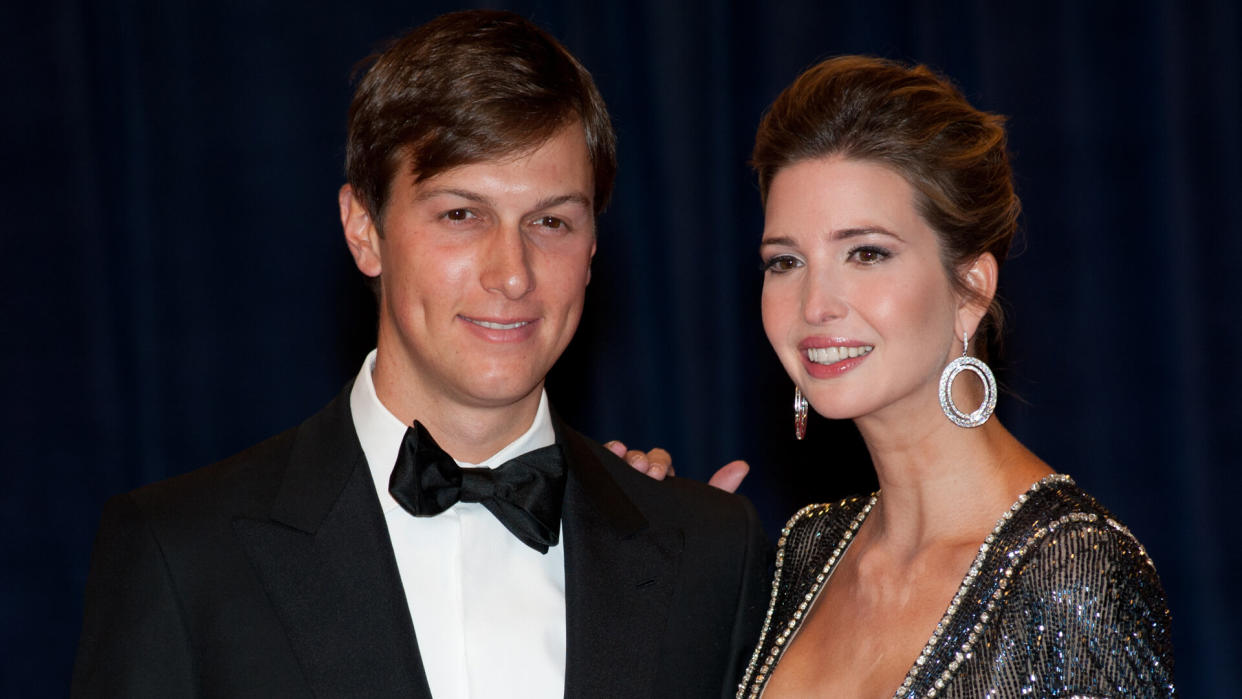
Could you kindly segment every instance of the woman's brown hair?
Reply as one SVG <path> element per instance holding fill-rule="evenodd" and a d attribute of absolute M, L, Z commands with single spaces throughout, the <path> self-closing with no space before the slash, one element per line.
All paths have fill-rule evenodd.
<path fill-rule="evenodd" d="M 943 263 L 956 290 L 968 298 L 978 296 L 966 285 L 959 271 L 983 253 L 991 253 L 1000 265 L 1005 259 L 1017 228 L 1020 203 L 1014 190 L 1002 116 L 975 109 L 951 82 L 922 65 L 908 67 L 889 60 L 860 56 L 843 56 L 826 60 L 807 70 L 777 97 L 759 125 L 752 159 L 764 203 L 775 174 L 797 162 L 836 155 L 885 165 L 899 173 L 914 187 L 919 212 L 939 235 Z M 993 298 L 976 334 L 975 351 L 985 359 L 997 356 L 1003 317 L 998 300 Z"/>

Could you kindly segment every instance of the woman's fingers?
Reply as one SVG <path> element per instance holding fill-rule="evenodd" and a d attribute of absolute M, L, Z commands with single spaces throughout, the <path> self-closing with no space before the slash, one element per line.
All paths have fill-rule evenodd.
<path fill-rule="evenodd" d="M 736 491 L 750 470 L 746 461 L 736 460 L 727 464 L 720 469 L 709 479 L 708 484 L 727 492 L 736 492 Z"/>
<path fill-rule="evenodd" d="M 618 440 L 612 440 L 604 444 L 605 448 L 624 460 L 636 470 L 658 480 L 662 480 L 668 476 L 674 475 L 671 456 L 665 449 L 655 448 L 648 452 L 628 449 L 626 445 Z"/>

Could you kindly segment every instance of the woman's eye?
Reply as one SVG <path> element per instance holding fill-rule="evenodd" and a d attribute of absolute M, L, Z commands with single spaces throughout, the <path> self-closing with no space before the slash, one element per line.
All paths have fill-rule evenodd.
<path fill-rule="evenodd" d="M 850 251 L 849 258 L 850 259 L 864 265 L 872 265 L 880 262 L 892 255 L 889 251 L 879 247 L 871 246 L 861 246 Z"/>
<path fill-rule="evenodd" d="M 801 266 L 801 262 L 797 258 L 786 255 L 777 255 L 763 262 L 761 266 L 764 272 L 782 273 L 790 271 Z"/>

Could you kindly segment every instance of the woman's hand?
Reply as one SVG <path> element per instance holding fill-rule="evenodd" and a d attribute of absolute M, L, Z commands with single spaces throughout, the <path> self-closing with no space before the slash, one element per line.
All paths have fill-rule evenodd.
<path fill-rule="evenodd" d="M 671 460 L 671 455 L 665 450 L 661 448 L 654 448 L 649 452 L 628 449 L 625 444 L 616 440 L 604 443 L 605 447 L 627 462 L 636 470 L 658 480 L 662 480 L 668 476 L 675 475 Z"/>
<path fill-rule="evenodd" d="M 668 476 L 675 475 L 670 454 L 662 448 L 654 448 L 648 452 L 628 449 L 624 443 L 614 440 L 603 445 L 637 470 L 657 480 L 662 480 Z M 750 470 L 748 464 L 742 460 L 735 460 L 720 468 L 708 481 L 709 485 L 728 492 L 735 492 Z"/>

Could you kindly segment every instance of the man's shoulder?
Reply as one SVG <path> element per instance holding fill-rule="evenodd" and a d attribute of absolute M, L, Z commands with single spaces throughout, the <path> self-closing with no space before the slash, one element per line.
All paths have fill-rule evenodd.
<path fill-rule="evenodd" d="M 185 521 L 195 517 L 217 515 L 263 517 L 267 515 L 291 465 L 300 459 L 299 453 L 319 450 L 323 444 L 345 441 L 349 436 L 340 426 L 349 422 L 347 403 L 339 397 L 300 424 L 262 441 L 220 461 L 137 489 L 116 497 L 131 500 L 149 519 L 158 520 L 173 518 Z"/>
<path fill-rule="evenodd" d="M 143 486 L 123 496 L 131 498 L 144 510 L 160 510 L 165 509 L 184 512 L 207 506 L 242 500 L 249 501 L 263 500 L 265 494 L 274 491 L 289 460 L 289 455 L 299 428 L 295 427 L 278 434 L 218 462 L 160 481 Z"/>
<path fill-rule="evenodd" d="M 755 518 L 753 507 L 745 497 L 724 491 L 695 480 L 673 477 L 659 481 L 639 472 L 599 443 L 572 430 L 566 430 L 566 441 L 577 441 L 579 450 L 585 448 L 607 475 L 645 515 L 678 520 L 714 521 L 720 524 L 726 521 L 750 520 Z"/>

